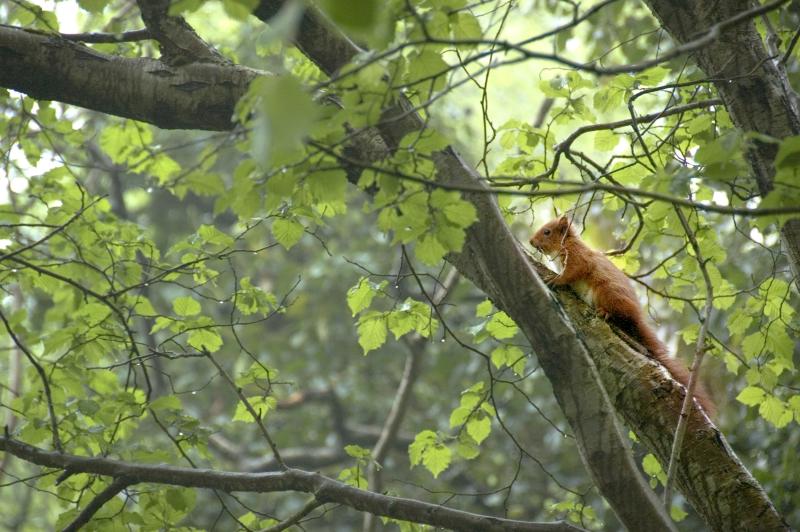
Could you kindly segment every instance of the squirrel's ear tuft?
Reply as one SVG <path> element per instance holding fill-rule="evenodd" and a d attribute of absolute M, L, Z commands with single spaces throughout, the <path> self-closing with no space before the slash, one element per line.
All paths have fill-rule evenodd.
<path fill-rule="evenodd" d="M 565 216 L 561 216 L 558 220 L 558 225 L 559 231 L 563 232 L 568 228 L 569 224 L 569 219 Z"/>

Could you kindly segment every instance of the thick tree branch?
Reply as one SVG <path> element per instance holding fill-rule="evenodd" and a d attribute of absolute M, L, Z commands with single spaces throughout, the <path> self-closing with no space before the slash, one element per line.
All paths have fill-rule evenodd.
<path fill-rule="evenodd" d="M 0 85 L 43 100 L 55 100 L 118 116 L 144 121 L 166 129 L 182 129 L 230 130 L 233 126 L 232 117 L 235 104 L 245 92 L 250 82 L 260 73 L 245 67 L 208 63 L 193 63 L 178 67 L 148 58 L 131 59 L 104 54 L 55 35 L 49 36 L 16 28 L 0 25 Z"/>
<path fill-rule="evenodd" d="M 88 473 L 122 479 L 130 485 L 145 482 L 177 486 L 212 489 L 228 492 L 248 492 L 263 493 L 293 491 L 313 494 L 319 503 L 339 503 L 355 509 L 393 518 L 457 530 L 474 531 L 575 531 L 580 529 L 566 523 L 540 523 L 509 520 L 465 512 L 419 501 L 382 495 L 358 489 L 319 474 L 295 469 L 269 473 L 241 473 L 160 465 L 138 464 L 98 457 L 89 457 L 46 451 L 6 437 L 0 437 L 0 450 L 10 453 L 25 461 L 50 468 L 67 469 L 72 472 Z"/>
<path fill-rule="evenodd" d="M 228 63 L 224 57 L 201 39 L 190 25 L 180 16 L 169 16 L 168 12 L 170 5 L 170 0 L 137 0 L 142 15 L 142 19 L 153 37 L 159 42 L 164 60 L 171 65 L 177 65 L 195 62 Z"/>

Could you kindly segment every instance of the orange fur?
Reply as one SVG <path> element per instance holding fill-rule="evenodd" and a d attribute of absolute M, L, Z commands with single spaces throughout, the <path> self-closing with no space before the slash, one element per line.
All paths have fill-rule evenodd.
<path fill-rule="evenodd" d="M 665 345 L 660 341 L 654 331 L 647 323 L 635 293 L 627 276 L 620 270 L 603 254 L 588 247 L 578 236 L 567 217 L 563 216 L 545 224 L 530 239 L 530 244 L 562 263 L 562 272 L 547 282 L 553 286 L 570 285 L 578 291 L 588 290 L 588 299 L 602 318 L 613 322 L 636 338 L 648 351 L 651 357 L 661 363 L 678 382 L 687 387 L 690 373 L 680 360 L 670 357 Z M 713 402 L 699 382 L 693 395 L 710 416 L 715 410 Z"/>

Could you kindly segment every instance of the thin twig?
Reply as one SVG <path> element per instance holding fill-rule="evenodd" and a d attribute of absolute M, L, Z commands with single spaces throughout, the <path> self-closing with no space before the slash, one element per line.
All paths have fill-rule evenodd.
<path fill-rule="evenodd" d="M 695 347 L 695 355 L 691 369 L 685 396 L 683 401 L 672 447 L 667 472 L 664 495 L 664 503 L 668 511 L 671 503 L 671 491 L 684 438 L 693 401 L 694 391 L 698 381 L 700 366 L 706 351 L 705 342 L 713 308 L 713 286 L 707 268 L 707 263 L 703 256 L 695 234 L 690 227 L 686 218 L 681 209 L 676 207 L 675 210 L 692 247 L 697 261 L 702 273 L 706 287 L 706 300 L 700 327 Z"/>
<path fill-rule="evenodd" d="M 0 317 L 9 335 L 14 343 L 25 355 L 29 362 L 33 365 L 42 381 L 46 399 L 51 426 L 53 446 L 58 452 L 64 452 L 58 431 L 58 426 L 53 404 L 51 391 L 47 376 L 42 366 L 16 335 L 10 325 L 4 313 L 0 309 Z"/>
<path fill-rule="evenodd" d="M 92 201 L 89 205 L 83 206 L 64 223 L 59 226 L 55 229 L 38 240 L 8 253 L 0 257 L 0 262 L 14 257 L 19 254 L 31 249 L 45 242 L 59 233 L 63 231 L 73 222 L 83 214 L 87 210 L 103 199 L 106 196 L 101 196 Z M 81 189 L 81 193 L 83 196 L 83 192 Z"/>
<path fill-rule="evenodd" d="M 208 351 L 203 351 L 206 356 L 218 370 L 220 374 L 236 392 L 237 395 L 253 418 L 270 447 L 277 463 L 281 469 L 286 470 L 289 468 L 281 457 L 277 446 L 267 430 L 260 416 L 251 405 L 241 389 L 224 369 L 213 357 Z"/>
<path fill-rule="evenodd" d="M 798 27 L 791 40 L 784 54 L 779 62 L 784 65 L 786 64 L 793 51 L 794 48 L 800 37 L 800 27 Z"/>

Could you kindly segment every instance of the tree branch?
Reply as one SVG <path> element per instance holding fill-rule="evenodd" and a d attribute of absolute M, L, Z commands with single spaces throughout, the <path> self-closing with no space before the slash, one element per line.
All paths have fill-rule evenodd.
<path fill-rule="evenodd" d="M 19 91 L 41 100 L 55 100 L 118 116 L 144 121 L 165 129 L 182 129 L 230 130 L 233 126 L 231 118 L 237 101 L 245 92 L 250 82 L 261 73 L 246 67 L 208 63 L 192 63 L 181 66 L 171 66 L 163 62 L 147 58 L 132 59 L 104 54 L 56 35 L 46 36 L 36 32 L 0 25 L 0 86 Z"/>
<path fill-rule="evenodd" d="M 94 514 L 102 508 L 102 506 L 131 484 L 126 478 L 121 476 L 113 479 L 112 483 L 97 495 L 80 513 L 72 522 L 63 529 L 63 532 L 77 532 L 83 526 L 89 522 Z"/>
<path fill-rule="evenodd" d="M 359 510 L 397 519 L 457 530 L 472 531 L 476 530 L 505 532 L 510 531 L 552 532 L 582 530 L 566 523 L 544 523 L 517 521 L 475 514 L 415 500 L 378 494 L 352 487 L 319 474 L 296 469 L 267 473 L 243 473 L 147 464 L 138 464 L 99 457 L 89 457 L 46 451 L 6 437 L 0 437 L 0 449 L 28 462 L 47 467 L 112 477 L 133 484 L 144 482 L 177 486 L 213 489 L 229 492 L 248 492 L 263 493 L 293 491 L 313 494 L 320 504 L 337 503 Z"/>
<path fill-rule="evenodd" d="M 162 54 L 166 62 L 173 65 L 178 65 L 196 62 L 229 63 L 229 61 L 201 39 L 190 25 L 181 16 L 169 16 L 168 12 L 170 4 L 170 0 L 136 0 L 142 15 L 142 19 L 153 37 L 159 42 Z"/>
<path fill-rule="evenodd" d="M 286 519 L 262 531 L 263 532 L 281 532 L 286 529 L 299 522 L 304 517 L 322 505 L 316 498 L 312 497 L 300 510 Z M 369 516 L 373 514 L 365 514 Z"/>

